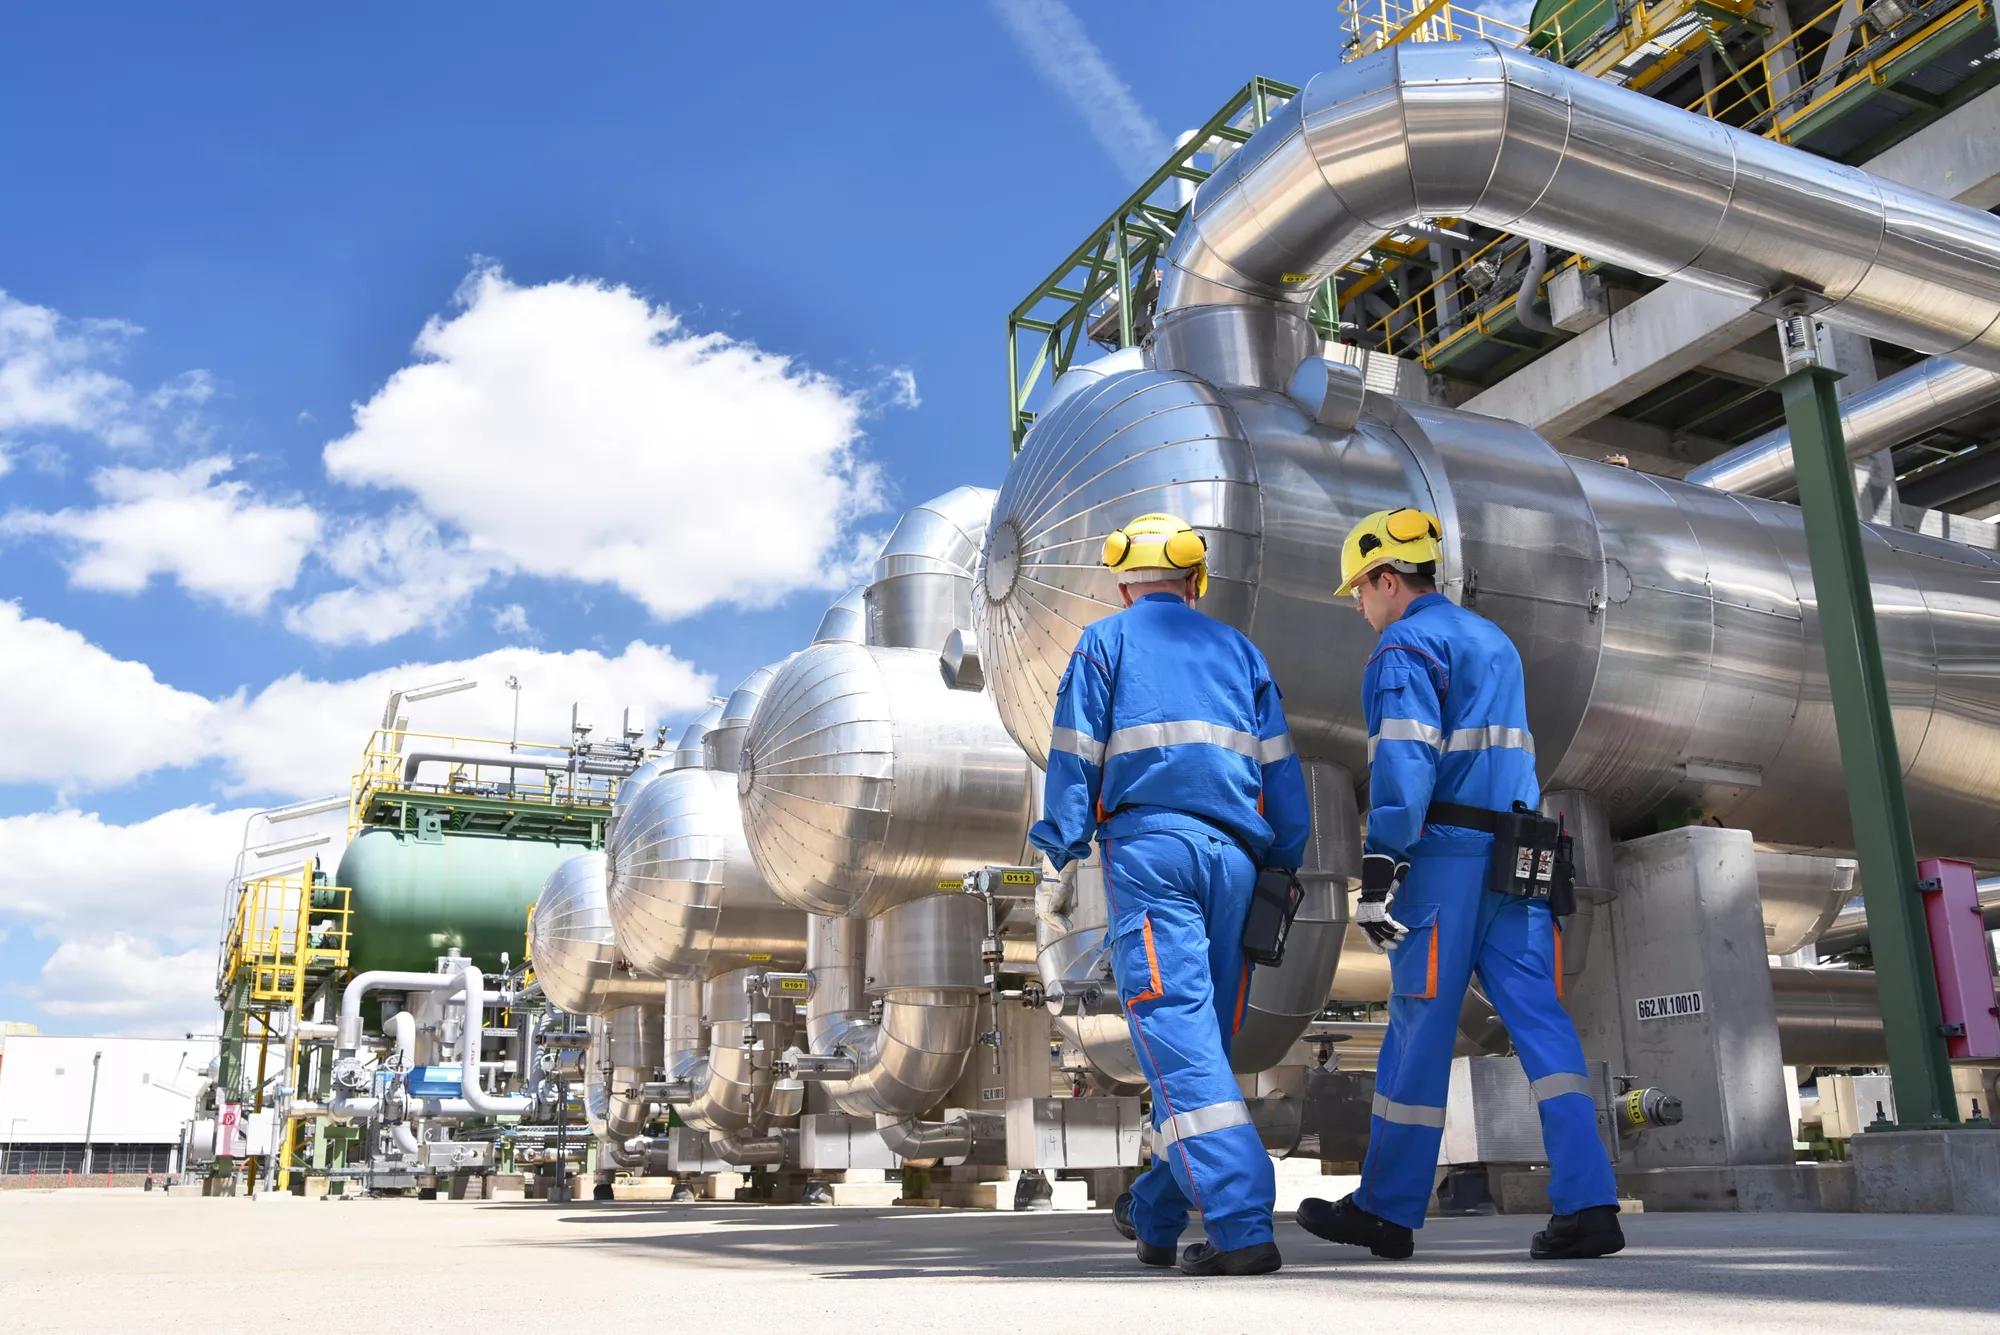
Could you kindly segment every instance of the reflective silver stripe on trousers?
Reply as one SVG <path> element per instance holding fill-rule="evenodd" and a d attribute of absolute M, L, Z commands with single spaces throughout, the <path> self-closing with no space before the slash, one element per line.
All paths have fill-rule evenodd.
<path fill-rule="evenodd" d="M 1445 1124 L 1445 1109 L 1441 1107 L 1430 1107 L 1394 1102 L 1378 1092 L 1374 1097 L 1372 1105 L 1373 1114 L 1393 1123 L 1442 1129 Z"/>
<path fill-rule="evenodd" d="M 1166 1120 L 1155 1131 L 1155 1149 L 1163 1149 L 1181 1139 L 1241 1125 L 1252 1125 L 1252 1119 L 1246 1106 L 1241 1100 L 1206 1106 L 1178 1114 Z"/>
<path fill-rule="evenodd" d="M 1569 1094 L 1592 1095 L 1592 1084 L 1585 1075 L 1570 1073 L 1557 1073 L 1531 1081 L 1531 1092 L 1538 1102 Z"/>
<path fill-rule="evenodd" d="M 1105 748 L 1105 760 L 1136 750 L 1192 744 L 1214 745 L 1234 751 L 1260 763 L 1265 742 L 1254 734 L 1203 721 L 1186 720 L 1130 726 L 1113 731 Z"/>
<path fill-rule="evenodd" d="M 1074 729 L 1054 728 L 1051 735 L 1051 749 L 1067 752 L 1101 767 L 1105 759 L 1105 744 Z"/>
<path fill-rule="evenodd" d="M 1512 748 L 1522 750 L 1534 756 L 1534 741 L 1528 729 L 1497 726 L 1454 730 L 1445 740 L 1443 750 L 1448 753 L 1483 750 L 1494 748 Z"/>
<path fill-rule="evenodd" d="M 1372 763 L 1378 743 L 1382 741 L 1414 741 L 1423 743 L 1435 749 L 1442 747 L 1444 738 L 1441 729 L 1417 720 L 1402 718 L 1388 718 L 1382 720 L 1379 729 L 1367 741 L 1367 757 Z"/>

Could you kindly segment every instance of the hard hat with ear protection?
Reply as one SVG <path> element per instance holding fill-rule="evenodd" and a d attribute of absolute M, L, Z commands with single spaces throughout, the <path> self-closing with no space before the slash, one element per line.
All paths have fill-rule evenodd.
<path fill-rule="evenodd" d="M 1349 533 L 1342 550 L 1342 581 L 1335 596 L 1348 596 L 1365 574 L 1386 565 L 1404 573 L 1434 573 L 1442 557 L 1441 524 L 1435 515 L 1415 508 L 1376 511 L 1362 519 Z"/>
<path fill-rule="evenodd" d="M 1103 550 L 1103 564 L 1117 572 L 1148 570 L 1194 573 L 1198 575 L 1196 597 L 1205 595 L 1208 585 L 1208 570 L 1205 541 L 1200 533 L 1184 520 L 1172 515 L 1155 513 L 1139 516 L 1107 537 Z"/>

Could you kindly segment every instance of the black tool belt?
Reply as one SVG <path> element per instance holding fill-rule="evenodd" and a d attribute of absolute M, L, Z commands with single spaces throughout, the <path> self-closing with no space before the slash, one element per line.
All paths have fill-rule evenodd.
<path fill-rule="evenodd" d="M 1545 816 L 1519 802 L 1506 812 L 1441 801 L 1432 803 L 1426 812 L 1426 823 L 1468 828 L 1493 835 L 1494 841 L 1486 888 L 1511 896 L 1549 901 L 1552 912 L 1561 917 L 1575 912 L 1573 842 L 1559 819 Z"/>

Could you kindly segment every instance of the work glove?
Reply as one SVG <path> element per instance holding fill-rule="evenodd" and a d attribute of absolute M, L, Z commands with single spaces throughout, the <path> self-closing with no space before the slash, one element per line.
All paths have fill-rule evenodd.
<path fill-rule="evenodd" d="M 1362 860 L 1362 890 L 1356 912 L 1356 922 L 1367 935 L 1374 948 L 1385 953 L 1394 948 L 1408 933 L 1408 929 L 1390 914 L 1390 900 L 1400 890 L 1409 865 L 1384 854 L 1366 854 Z"/>

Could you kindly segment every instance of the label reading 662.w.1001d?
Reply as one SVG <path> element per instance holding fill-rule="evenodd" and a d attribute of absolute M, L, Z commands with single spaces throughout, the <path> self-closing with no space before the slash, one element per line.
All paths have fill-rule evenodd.
<path fill-rule="evenodd" d="M 1699 990 L 1637 999 L 1635 1003 L 1638 1021 L 1645 1021 L 1694 1017 L 1705 1013 L 1703 994 Z"/>

